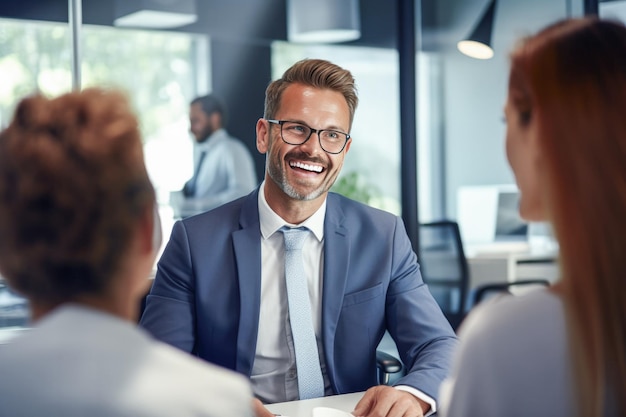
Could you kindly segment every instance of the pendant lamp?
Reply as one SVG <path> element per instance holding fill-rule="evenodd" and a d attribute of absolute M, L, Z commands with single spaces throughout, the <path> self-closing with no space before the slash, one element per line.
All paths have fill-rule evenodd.
<path fill-rule="evenodd" d="M 308 43 L 335 43 L 355 40 L 360 37 L 360 13 L 358 0 L 287 0 L 287 20 L 288 38 L 289 42 Z"/>
<path fill-rule="evenodd" d="M 458 42 L 457 47 L 462 53 L 470 57 L 478 59 L 489 59 L 493 57 L 494 53 L 491 44 L 492 33 L 496 4 L 496 0 L 491 0 L 484 12 L 481 18 L 473 29 L 468 37 Z"/>

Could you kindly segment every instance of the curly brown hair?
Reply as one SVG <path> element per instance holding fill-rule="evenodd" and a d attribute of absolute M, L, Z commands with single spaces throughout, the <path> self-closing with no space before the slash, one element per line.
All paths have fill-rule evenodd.
<path fill-rule="evenodd" d="M 140 217 L 155 205 L 155 194 L 144 164 L 141 138 L 137 121 L 124 95 L 120 92 L 100 89 L 88 89 L 81 92 L 72 92 L 50 100 L 40 95 L 23 99 L 18 105 L 11 123 L 0 135 L 0 272 L 12 287 L 30 299 L 48 303 L 70 301 L 81 295 L 97 295 L 106 290 L 108 283 L 119 269 Z"/>

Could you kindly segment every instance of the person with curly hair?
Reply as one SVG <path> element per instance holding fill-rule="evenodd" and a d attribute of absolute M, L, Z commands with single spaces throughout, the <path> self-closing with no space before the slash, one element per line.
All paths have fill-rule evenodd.
<path fill-rule="evenodd" d="M 12 288 L 29 300 L 33 327 L 0 349 L 0 415 L 11 416 L 117 417 L 122 416 L 252 416 L 252 398 L 248 381 L 234 373 L 203 362 L 153 339 L 136 325 L 140 299 L 148 289 L 149 277 L 161 239 L 154 190 L 144 166 L 142 144 L 137 120 L 124 96 L 119 92 L 97 89 L 88 89 L 51 99 L 38 95 L 23 99 L 18 105 L 10 125 L 0 133 L 0 273 Z"/>

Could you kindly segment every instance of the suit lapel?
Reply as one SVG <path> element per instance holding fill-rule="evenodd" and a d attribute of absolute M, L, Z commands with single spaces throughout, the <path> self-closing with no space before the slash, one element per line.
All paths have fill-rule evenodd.
<path fill-rule="evenodd" d="M 236 370 L 248 376 L 251 374 L 257 339 L 260 302 L 261 271 L 260 267 L 261 259 L 261 245 L 258 209 L 258 188 L 256 192 L 252 193 L 242 207 L 240 219 L 241 229 L 233 232 L 233 241 L 239 285 L 240 301 L 240 313 L 237 346 Z"/>
<path fill-rule="evenodd" d="M 334 342 L 336 329 L 341 309 L 346 286 L 349 256 L 350 256 L 349 237 L 348 231 L 343 225 L 344 214 L 335 195 L 329 193 L 327 201 L 327 209 L 324 228 L 324 257 L 322 314 L 323 342 L 328 371 L 332 384 L 336 386 L 334 359 Z"/>

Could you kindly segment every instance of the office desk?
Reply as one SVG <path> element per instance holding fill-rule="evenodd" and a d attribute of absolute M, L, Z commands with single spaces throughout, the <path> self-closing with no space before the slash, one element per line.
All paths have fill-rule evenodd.
<path fill-rule="evenodd" d="M 470 278 L 470 290 L 482 285 L 507 281 L 512 282 L 517 280 L 542 278 L 552 282 L 556 281 L 558 277 L 557 251 L 531 251 L 523 250 L 481 251 L 468 251 L 467 256 Z"/>
<path fill-rule="evenodd" d="M 364 394 L 364 392 L 357 393 L 345 394 L 312 399 L 279 403 L 272 404 L 265 406 L 273 413 L 284 416 L 293 417 L 311 417 L 314 407 L 330 407 L 350 413 Z"/>

